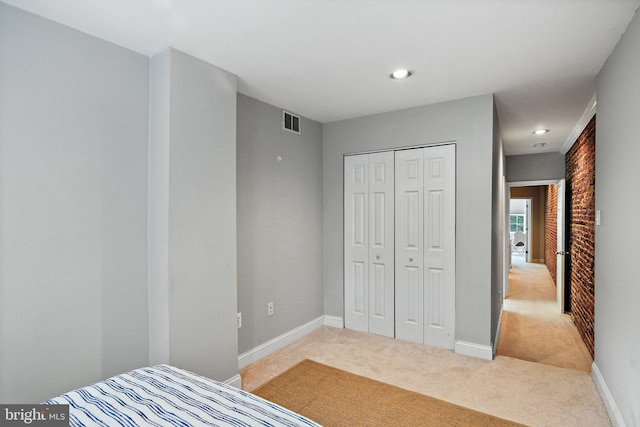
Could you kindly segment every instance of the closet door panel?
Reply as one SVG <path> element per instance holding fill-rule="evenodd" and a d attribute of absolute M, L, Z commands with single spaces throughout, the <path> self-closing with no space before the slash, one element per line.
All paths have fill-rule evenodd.
<path fill-rule="evenodd" d="M 396 338 L 423 343 L 423 333 L 424 313 L 423 308 L 424 252 L 423 247 L 424 237 L 423 218 L 424 214 L 423 149 L 401 150 L 395 153 L 396 180 L 395 185 L 395 197 L 396 211 L 395 234 L 396 261 L 395 265 L 396 277 Z"/>
<path fill-rule="evenodd" d="M 382 152 L 369 155 L 369 281 L 369 332 L 390 337 L 394 337 L 394 201 L 394 152 Z"/>
<path fill-rule="evenodd" d="M 424 256 L 425 270 L 425 281 L 424 306 L 425 312 L 424 343 L 446 348 L 453 349 L 455 344 L 455 151 L 455 145 L 445 145 L 425 148 L 424 154 L 425 230 L 425 252 Z"/>
<path fill-rule="evenodd" d="M 344 252 L 345 260 L 344 264 L 345 272 L 344 276 L 345 308 L 345 327 L 356 330 L 367 332 L 369 311 L 368 294 L 369 273 L 368 262 L 369 232 L 368 225 L 369 209 L 368 176 L 369 160 L 367 155 L 345 157 L 344 170 Z"/>

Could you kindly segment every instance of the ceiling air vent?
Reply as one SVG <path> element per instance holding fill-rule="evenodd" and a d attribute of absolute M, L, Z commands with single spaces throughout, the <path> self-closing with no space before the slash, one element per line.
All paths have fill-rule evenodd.
<path fill-rule="evenodd" d="M 290 132 L 300 135 L 300 117 L 289 112 L 284 110 L 282 110 L 283 129 Z"/>

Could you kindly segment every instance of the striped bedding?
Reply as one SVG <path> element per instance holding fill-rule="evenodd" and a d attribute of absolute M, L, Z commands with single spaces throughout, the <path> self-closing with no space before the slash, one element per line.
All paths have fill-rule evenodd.
<path fill-rule="evenodd" d="M 142 368 L 110 378 L 104 381 L 78 389 L 49 400 L 43 404 L 70 404 L 70 426 L 222 426 L 319 426 L 317 424 L 304 417 L 259 397 L 225 384 L 214 381 L 178 368 L 166 365 L 159 365 L 152 367 Z"/>

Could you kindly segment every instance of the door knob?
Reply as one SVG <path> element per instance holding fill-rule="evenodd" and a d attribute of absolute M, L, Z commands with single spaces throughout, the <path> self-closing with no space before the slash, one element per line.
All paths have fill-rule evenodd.
<path fill-rule="evenodd" d="M 378 260 L 380 259 L 380 255 L 378 253 L 376 256 L 377 261 Z"/>
<path fill-rule="evenodd" d="M 412 262 L 413 262 L 413 257 L 409 257 L 409 261 Z"/>

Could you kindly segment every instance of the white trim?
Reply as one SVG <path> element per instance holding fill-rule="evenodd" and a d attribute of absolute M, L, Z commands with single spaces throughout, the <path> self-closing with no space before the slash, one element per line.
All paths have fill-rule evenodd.
<path fill-rule="evenodd" d="M 494 342 L 492 353 L 493 356 L 492 359 L 495 358 L 497 349 L 501 334 L 501 323 L 503 315 L 504 309 L 503 310 L 503 305 L 504 297 L 500 302 L 502 306 L 501 306 L 498 324 L 496 329 L 496 333 L 495 337 Z"/>
<path fill-rule="evenodd" d="M 626 426 L 623 418 L 608 387 L 595 362 L 592 365 L 591 375 L 597 390 L 604 404 L 611 421 L 614 427 L 624 427 Z"/>
<path fill-rule="evenodd" d="M 481 345 L 479 344 L 462 341 L 455 341 L 455 353 L 463 355 L 470 356 L 486 360 L 493 360 L 493 350 L 492 346 Z"/>
<path fill-rule="evenodd" d="M 327 326 L 342 329 L 344 328 L 344 320 L 342 317 L 325 315 L 324 318 L 324 326 Z"/>
<path fill-rule="evenodd" d="M 594 93 L 586 109 L 578 122 L 564 144 L 561 148 L 560 152 L 565 155 L 571 148 L 577 140 L 591 120 L 596 113 L 596 94 Z"/>
<path fill-rule="evenodd" d="M 549 180 L 544 180 L 524 181 L 520 181 L 508 182 L 509 191 L 511 187 L 522 187 L 533 186 L 550 185 L 557 184 L 559 180 L 560 179 L 553 179 Z"/>
<path fill-rule="evenodd" d="M 242 369 L 247 366 L 253 363 L 302 337 L 324 325 L 325 316 L 321 316 L 307 323 L 281 335 L 254 348 L 238 356 L 238 369 Z"/>
<path fill-rule="evenodd" d="M 406 146 L 403 146 L 395 148 L 377 149 L 378 150 L 361 151 L 349 153 L 344 153 L 342 157 L 350 156 L 366 154 L 371 154 L 383 152 L 394 151 L 400 151 L 410 149 L 424 148 L 431 147 L 446 145 L 457 145 L 457 140 L 452 140 L 448 141 L 445 141 L 427 144 Z"/>
<path fill-rule="evenodd" d="M 236 374 L 235 376 L 223 382 L 226 384 L 234 387 L 240 389 L 242 389 L 242 379 L 240 375 Z"/>

